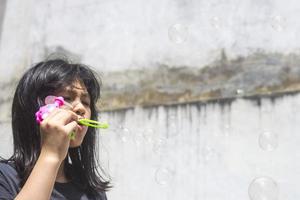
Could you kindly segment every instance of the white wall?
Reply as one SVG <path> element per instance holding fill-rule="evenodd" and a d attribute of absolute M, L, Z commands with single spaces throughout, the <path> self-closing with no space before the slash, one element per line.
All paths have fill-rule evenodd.
<path fill-rule="evenodd" d="M 32 61 L 39 61 L 44 55 L 45 48 L 50 49 L 58 45 L 74 53 L 81 55 L 82 61 L 97 67 L 104 71 L 108 71 L 129 68 L 150 67 L 160 63 L 175 66 L 185 65 L 192 67 L 201 67 L 217 58 L 221 49 L 224 48 L 230 57 L 249 54 L 259 49 L 268 52 L 278 52 L 283 53 L 298 52 L 299 48 L 298 36 L 300 31 L 300 26 L 298 22 L 300 4 L 295 0 L 263 0 L 259 1 L 219 0 L 206 1 L 190 0 L 153 0 L 149 1 L 133 0 L 124 1 L 120 0 L 104 1 L 88 0 L 84 1 L 76 0 L 54 0 L 50 1 L 30 0 L 19 1 L 11 0 L 7 2 L 7 12 L 3 29 L 1 52 L 1 69 L 11 67 L 16 68 L 25 67 Z M 169 37 L 169 30 L 173 33 L 172 25 L 179 24 L 187 28 L 186 35 L 184 31 L 175 32 L 171 38 L 187 39 L 184 43 L 179 44 L 172 42 Z M 6 77 L 1 72 L 1 79 Z"/>
<path fill-rule="evenodd" d="M 115 187 L 108 195 L 112 199 L 122 199 L 126 200 L 137 199 L 148 200 L 152 199 L 169 200 L 189 199 L 198 200 L 219 200 L 248 199 L 248 189 L 252 181 L 258 177 L 270 177 L 277 185 L 279 192 L 278 199 L 294 200 L 300 198 L 300 194 L 298 190 L 300 174 L 299 155 L 299 145 L 300 140 L 298 123 L 300 119 L 298 113 L 300 109 L 300 95 L 278 98 L 274 103 L 267 99 L 262 99 L 260 107 L 255 100 L 238 99 L 233 102 L 223 106 L 219 103 L 206 105 L 194 104 L 169 107 L 155 107 L 146 109 L 138 108 L 120 113 L 103 113 L 102 118 L 112 124 L 110 131 L 102 131 L 102 155 L 110 161 L 103 164 L 111 173 Z M 270 192 L 274 193 L 278 191 L 270 186 Z"/>

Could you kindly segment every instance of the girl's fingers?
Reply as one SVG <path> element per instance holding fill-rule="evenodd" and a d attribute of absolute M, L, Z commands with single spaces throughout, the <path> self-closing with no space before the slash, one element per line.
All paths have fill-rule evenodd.
<path fill-rule="evenodd" d="M 73 106 L 72 108 L 71 104 L 65 104 L 59 108 L 67 110 L 73 110 Z"/>
<path fill-rule="evenodd" d="M 49 115 L 44 119 L 43 118 L 42 124 L 46 124 L 49 120 L 50 122 L 52 118 L 56 116 L 59 112 L 59 109 L 55 108 L 54 110 L 47 114 Z"/>
<path fill-rule="evenodd" d="M 69 111 L 62 111 L 58 114 L 54 116 L 52 120 L 57 123 L 63 125 L 65 125 L 72 121 L 77 121 L 78 119 L 78 115 L 73 112 Z"/>
<path fill-rule="evenodd" d="M 64 126 L 64 128 L 67 134 L 71 133 L 72 131 L 76 132 L 77 128 L 78 125 L 76 121 L 73 121 L 69 123 Z"/>
<path fill-rule="evenodd" d="M 47 122 L 52 122 L 56 124 L 63 125 L 65 125 L 71 121 L 77 121 L 78 119 L 78 115 L 71 111 L 66 110 L 62 109 L 57 109 L 54 113 L 50 112 L 52 113 L 46 118 Z"/>

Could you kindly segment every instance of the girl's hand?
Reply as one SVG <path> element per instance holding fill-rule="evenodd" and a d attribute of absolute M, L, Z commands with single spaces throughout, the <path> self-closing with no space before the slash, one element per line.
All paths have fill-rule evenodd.
<path fill-rule="evenodd" d="M 41 145 L 41 151 L 46 154 L 50 156 L 54 156 L 55 159 L 59 159 L 60 163 L 64 160 L 67 155 L 68 150 L 70 141 L 69 134 L 73 131 L 77 130 L 79 126 L 77 123 L 78 117 L 79 116 L 70 110 L 56 108 L 40 123 Z"/>

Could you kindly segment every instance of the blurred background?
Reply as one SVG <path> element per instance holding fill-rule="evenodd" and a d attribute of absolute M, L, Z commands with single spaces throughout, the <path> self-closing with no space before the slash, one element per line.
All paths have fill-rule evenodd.
<path fill-rule="evenodd" d="M 109 129 L 100 131 L 100 147 L 99 151 L 101 164 L 110 176 L 114 187 L 107 194 L 109 200 L 249 200 L 300 200 L 299 184 L 300 176 L 300 126 L 300 94 L 300 42 L 298 38 L 300 31 L 300 3 L 295 0 L 152 0 L 112 0 L 108 1 L 100 0 L 0 0 L 0 156 L 7 158 L 12 152 L 11 117 L 10 111 L 14 90 L 21 75 L 33 64 L 47 58 L 53 53 L 66 55 L 75 62 L 81 62 L 91 66 L 98 72 L 102 79 L 102 98 L 98 105 L 100 110 L 100 120 L 106 121 L 111 125 Z"/>

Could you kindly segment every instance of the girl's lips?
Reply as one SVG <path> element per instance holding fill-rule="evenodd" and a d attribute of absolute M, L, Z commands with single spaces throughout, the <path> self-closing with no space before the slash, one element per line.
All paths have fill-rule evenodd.
<path fill-rule="evenodd" d="M 82 131 L 84 127 L 81 125 L 77 125 L 77 131 L 80 132 Z"/>
<path fill-rule="evenodd" d="M 84 128 L 84 126 L 82 125 L 78 122 L 77 121 L 78 125 L 77 126 L 79 131 L 82 131 Z M 83 117 L 82 116 L 78 116 L 78 120 L 82 119 Z"/>

